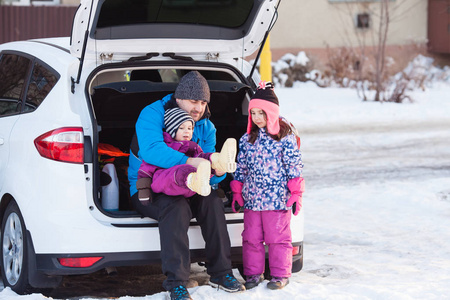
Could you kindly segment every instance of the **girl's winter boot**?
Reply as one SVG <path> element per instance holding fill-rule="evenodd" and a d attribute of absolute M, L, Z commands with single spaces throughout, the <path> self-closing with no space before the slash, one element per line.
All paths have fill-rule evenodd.
<path fill-rule="evenodd" d="M 277 277 L 273 277 L 269 283 L 267 285 L 268 288 L 272 290 L 282 289 L 283 288 L 288 284 L 289 284 L 289 278 Z"/>
<path fill-rule="evenodd" d="M 261 273 L 261 275 L 253 275 L 247 276 L 247 279 L 244 285 L 247 290 L 251 289 L 257 286 L 262 282 L 264 281 L 264 277 Z"/>

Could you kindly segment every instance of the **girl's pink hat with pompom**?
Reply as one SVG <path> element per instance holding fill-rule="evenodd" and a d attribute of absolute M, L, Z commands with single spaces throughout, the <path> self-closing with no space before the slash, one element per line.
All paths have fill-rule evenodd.
<path fill-rule="evenodd" d="M 267 130 L 270 134 L 274 135 L 278 134 L 280 129 L 279 120 L 279 103 L 278 99 L 273 90 L 274 87 L 272 82 L 261 81 L 257 90 L 250 101 L 248 110 L 249 114 L 248 119 L 247 133 L 249 134 L 251 130 L 252 124 L 251 114 L 250 110 L 253 108 L 257 108 L 261 109 L 265 112 L 267 119 Z"/>

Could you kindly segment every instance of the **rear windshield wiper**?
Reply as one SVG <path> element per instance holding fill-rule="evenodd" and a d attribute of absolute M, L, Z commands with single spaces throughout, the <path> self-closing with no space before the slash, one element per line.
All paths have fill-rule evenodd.
<path fill-rule="evenodd" d="M 162 56 L 167 57 L 169 57 L 173 59 L 180 60 L 193 61 L 193 58 L 192 57 L 176 55 L 176 54 L 171 52 L 169 53 L 163 53 Z"/>
<path fill-rule="evenodd" d="M 153 52 L 149 53 L 148 53 L 143 56 L 132 57 L 127 60 L 130 61 L 134 61 L 145 60 L 150 59 L 154 57 L 159 56 L 159 53 Z"/>
<path fill-rule="evenodd" d="M 149 53 L 148 53 L 143 56 L 132 57 L 127 60 L 129 61 L 137 61 L 150 59 L 154 57 L 159 56 L 159 53 L 153 52 Z M 170 52 L 168 53 L 163 53 L 162 56 L 167 57 L 169 57 L 173 59 L 178 60 L 193 61 L 193 59 L 192 57 L 176 55 L 175 53 Z"/>

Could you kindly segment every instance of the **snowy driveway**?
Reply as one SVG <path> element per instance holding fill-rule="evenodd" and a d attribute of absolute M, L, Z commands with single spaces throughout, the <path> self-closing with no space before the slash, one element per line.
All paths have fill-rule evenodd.
<path fill-rule="evenodd" d="M 450 278 L 450 182 L 450 122 L 446 122 L 411 123 L 401 126 L 383 125 L 328 129 L 302 135 L 303 155 L 307 188 L 305 196 L 305 260 L 304 269 L 293 277 L 298 288 L 294 299 L 448 299 L 450 292 L 448 285 Z"/>
<path fill-rule="evenodd" d="M 419 101 L 413 104 L 362 103 L 352 90 L 305 86 L 298 89 L 281 89 L 277 91 L 282 114 L 294 123 L 301 132 L 303 158 L 305 165 L 306 191 L 304 197 L 305 220 L 304 267 L 302 271 L 293 275 L 290 284 L 280 291 L 271 291 L 266 288 L 267 281 L 254 289 L 240 294 L 231 294 L 204 286 L 208 277 L 199 271 L 191 275 L 203 285 L 189 290 L 195 300 L 239 299 L 243 300 L 276 299 L 396 299 L 449 299 L 450 291 L 450 156 L 450 87 L 421 92 L 412 96 Z M 166 293 L 162 292 L 136 299 L 165 300 Z M 16 295 L 8 289 L 0 292 L 0 299 L 18 299 Z M 47 299 L 39 294 L 26 299 Z M 161 276 L 148 279 L 153 282 L 162 280 Z M 121 285 L 116 281 L 112 281 L 113 286 Z M 142 281 L 133 284 L 141 286 Z"/>
<path fill-rule="evenodd" d="M 302 150 L 305 167 L 305 175 L 308 179 L 308 185 L 309 189 L 342 184 L 354 184 L 366 182 L 388 182 L 392 180 L 427 179 L 441 177 L 450 177 L 450 117 L 448 122 L 413 123 L 395 127 L 391 126 L 381 125 L 374 127 L 357 126 L 341 128 L 324 128 L 313 133 L 302 134 Z"/>

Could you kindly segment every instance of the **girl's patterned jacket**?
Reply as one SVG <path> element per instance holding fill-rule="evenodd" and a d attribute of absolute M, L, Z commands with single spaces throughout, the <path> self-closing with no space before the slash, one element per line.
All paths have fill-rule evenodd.
<path fill-rule="evenodd" d="M 301 154 L 297 147 L 297 143 L 294 135 L 292 134 L 286 136 L 279 141 L 276 141 L 267 134 L 265 128 L 261 128 L 254 144 L 249 143 L 247 133 L 242 136 L 239 142 L 239 153 L 237 159 L 237 169 L 235 173 L 235 179 L 243 183 L 242 194 L 244 201 L 244 208 L 256 211 L 275 210 L 286 210 L 291 208 L 286 207 L 286 203 L 290 196 L 290 193 L 287 187 L 287 183 L 291 178 L 301 177 L 303 165 L 301 158 Z"/>

